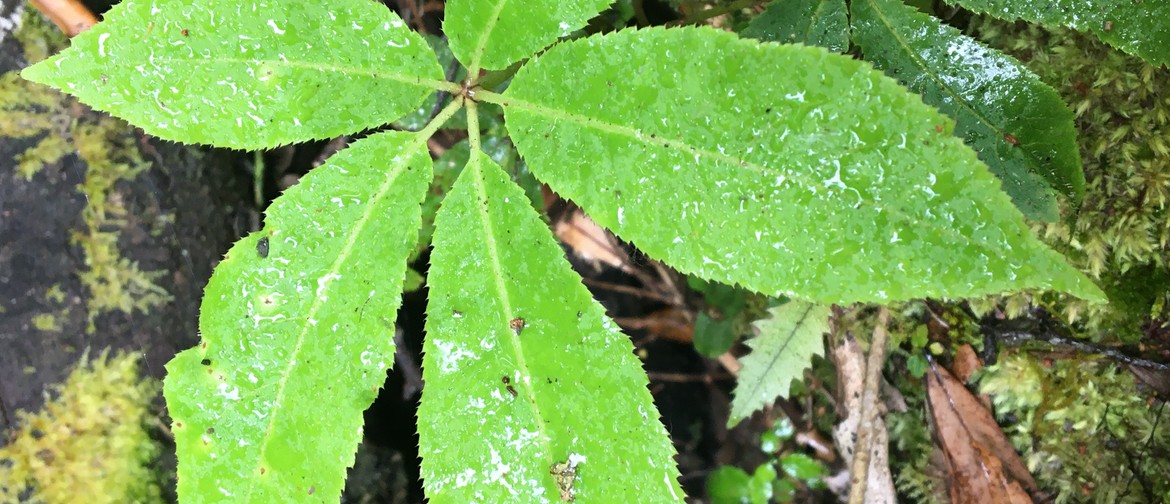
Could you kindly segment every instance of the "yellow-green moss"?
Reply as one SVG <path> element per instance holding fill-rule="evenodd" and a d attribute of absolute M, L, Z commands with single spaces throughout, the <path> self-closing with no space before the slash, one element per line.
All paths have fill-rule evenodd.
<path fill-rule="evenodd" d="M 18 172 L 25 180 L 30 180 L 44 165 L 55 163 L 73 150 L 66 139 L 67 129 L 62 124 L 67 124 L 68 118 L 63 116 L 61 105 L 62 97 L 47 87 L 35 85 L 21 79 L 15 71 L 0 75 L 0 137 L 19 139 L 41 137 L 37 144 L 17 156 Z"/>
<path fill-rule="evenodd" d="M 71 240 L 83 249 L 87 268 L 78 275 L 87 290 L 88 331 L 93 332 L 97 316 L 111 311 L 144 312 L 171 301 L 171 296 L 155 282 L 165 275 L 166 271 L 142 271 L 137 263 L 122 256 L 117 246 L 120 233 L 127 224 L 127 212 L 117 187 L 117 182 L 132 180 L 149 167 L 138 151 L 133 129 L 122 121 L 103 115 L 81 112 L 86 110 L 73 99 L 43 86 L 24 81 L 15 71 L 0 75 L 0 137 L 17 138 L 41 138 L 37 144 L 17 156 L 18 173 L 29 181 L 48 164 L 56 163 L 67 154 L 76 154 L 87 166 L 85 179 L 79 190 L 86 195 L 87 204 L 82 213 L 83 228 L 72 231 Z M 66 44 L 57 29 L 30 8 L 16 36 L 24 45 L 29 62 L 38 61 Z"/>
<path fill-rule="evenodd" d="M 155 281 L 165 275 L 165 271 L 143 272 L 137 263 L 121 256 L 117 248 L 118 230 L 125 226 L 126 209 L 114 185 L 121 180 L 131 180 L 150 167 L 148 163 L 143 161 L 124 123 L 102 115 L 94 124 L 80 124 L 73 128 L 73 138 L 79 156 L 87 163 L 87 173 L 81 189 L 90 199 L 82 214 L 85 228 L 73 231 L 72 240 L 86 252 L 86 265 L 90 268 L 79 276 L 90 293 L 87 302 L 89 314 L 89 330 L 93 330 L 94 320 L 99 314 L 115 310 L 130 313 L 136 310 L 144 313 L 171 300 L 166 290 L 156 285 Z"/>
<path fill-rule="evenodd" d="M 989 310 L 997 302 L 1005 303 L 1007 316 L 1022 314 L 1031 303 L 1041 304 L 1083 329 L 1083 335 L 1094 339 L 1115 338 L 1134 343 L 1143 324 L 1151 319 L 1170 319 L 1170 160 L 1170 87 L 1170 70 L 1155 67 L 1108 47 L 1090 35 L 979 19 L 972 25 L 978 37 L 1017 57 L 1044 80 L 1058 89 L 1075 114 L 1087 185 L 1085 199 L 1079 207 L 1065 209 L 1070 218 L 1064 222 L 1034 225 L 1036 232 L 1086 274 L 1097 280 L 1110 297 L 1110 305 L 1090 305 L 1078 299 L 1048 294 L 1000 299 L 975 304 Z"/>
<path fill-rule="evenodd" d="M 1152 494 L 1155 502 L 1170 491 L 1170 482 L 1165 477 L 1170 471 L 1170 461 L 1150 448 L 1170 446 L 1170 409 L 1138 393 L 1132 373 L 1106 360 L 1084 356 L 1043 363 L 1025 354 L 1007 355 L 1001 363 L 988 369 L 981 382 L 983 392 L 992 395 L 997 410 L 1003 415 L 1008 413 L 1017 420 L 1004 428 L 1042 488 L 1056 492 L 1056 502 L 1095 502 L 1099 503 L 1148 502 Z"/>
<path fill-rule="evenodd" d="M 36 63 L 63 49 L 68 46 L 68 39 L 56 25 L 39 13 L 38 9 L 26 8 L 22 14 L 21 25 L 14 35 L 23 48 L 25 60 L 31 64 Z"/>
<path fill-rule="evenodd" d="M 45 291 L 45 299 L 49 302 L 57 304 L 62 304 L 66 299 L 66 294 L 59 284 L 55 284 Z"/>
<path fill-rule="evenodd" d="M 58 332 L 62 330 L 62 327 L 57 317 L 51 314 L 43 313 L 32 316 L 32 320 L 34 328 L 40 331 L 47 331 Z"/>
<path fill-rule="evenodd" d="M 62 385 L 55 387 L 54 397 L 36 414 L 18 413 L 18 427 L 11 442 L 0 450 L 0 478 L 0 502 L 15 502 L 24 494 L 28 502 L 49 504 L 85 502 L 93 504 L 151 502 L 161 502 L 157 476 L 151 467 L 160 450 L 146 427 L 152 418 L 148 405 L 159 392 L 159 383 L 138 378 L 136 357 L 122 354 L 109 359 L 104 352 L 101 357 L 91 362 L 82 361 Z"/>

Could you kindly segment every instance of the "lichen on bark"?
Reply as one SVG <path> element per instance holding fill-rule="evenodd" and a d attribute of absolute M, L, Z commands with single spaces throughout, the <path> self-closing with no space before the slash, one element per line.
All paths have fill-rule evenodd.
<path fill-rule="evenodd" d="M 85 179 L 77 189 L 85 195 L 87 204 L 82 213 L 82 225 L 71 232 L 71 242 L 83 250 L 85 267 L 78 270 L 79 279 L 89 292 L 86 300 L 88 331 L 93 333 L 97 316 L 113 311 L 145 313 L 170 301 L 172 296 L 156 282 L 168 272 L 141 270 L 137 262 L 124 257 L 119 249 L 119 239 L 128 222 L 128 211 L 118 188 L 118 182 L 132 180 L 151 166 L 140 154 L 133 128 L 122 121 L 103 114 L 95 114 L 72 98 L 49 88 L 21 79 L 17 71 L 0 74 L 0 137 L 19 139 L 37 138 L 36 144 L 17 155 L 17 169 L 24 181 L 30 181 L 66 156 L 75 155 L 86 163 Z M 66 42 L 59 30 L 32 9 L 23 14 L 21 28 L 14 33 L 24 49 L 26 62 L 33 63 L 64 47 Z M 44 323 L 44 315 L 57 317 L 63 314 L 41 314 L 42 319 L 37 328 L 56 326 Z M 164 226 L 166 222 L 155 222 L 154 227 Z"/>
<path fill-rule="evenodd" d="M 0 502 L 72 503 L 82 498 L 91 503 L 160 502 L 159 476 L 152 466 L 161 449 L 150 436 L 149 424 L 156 417 L 149 405 L 161 390 L 158 381 L 138 377 L 138 357 L 127 354 L 111 356 L 104 353 L 91 361 L 83 357 L 66 381 L 53 389 L 53 398 L 38 413 L 18 412 L 18 423 L 10 442 L 0 450 Z"/>

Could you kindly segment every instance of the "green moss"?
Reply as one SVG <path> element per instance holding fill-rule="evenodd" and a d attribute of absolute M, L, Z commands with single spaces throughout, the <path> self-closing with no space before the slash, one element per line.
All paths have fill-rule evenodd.
<path fill-rule="evenodd" d="M 97 504 L 110 503 L 161 502 L 157 475 L 150 469 L 160 449 L 151 439 L 146 425 L 152 420 L 148 405 L 159 393 L 159 384 L 152 380 L 140 380 L 137 371 L 137 359 L 129 354 L 109 358 L 104 354 L 92 362 L 82 361 L 62 385 L 55 387 L 54 397 L 36 414 L 18 413 L 19 427 L 8 445 L 0 449 L 0 460 L 10 461 L 0 465 L 0 502 L 17 502 L 22 494 L 28 497 L 25 501 L 48 504 L 84 502 Z"/>
<path fill-rule="evenodd" d="M 1105 46 L 1090 35 L 979 19 L 971 25 L 976 36 L 1016 57 L 1059 91 L 1074 112 L 1087 185 L 1083 203 L 1064 207 L 1065 222 L 1033 225 L 1034 231 L 1084 273 L 1095 279 L 1110 297 L 1109 305 L 1095 305 L 1054 293 L 1024 294 L 971 301 L 971 307 L 983 313 L 999 310 L 1009 318 L 1025 316 L 1034 304 L 1063 317 L 1077 337 L 1098 341 L 1135 343 L 1142 337 L 1142 327 L 1152 320 L 1170 320 L 1170 141 L 1170 70 L 1155 67 Z M 1159 502 L 1170 490 L 1170 461 L 1151 448 L 1170 446 L 1170 409 L 1139 390 L 1132 373 L 1106 360 L 1080 354 L 1045 362 L 1021 352 L 1006 356 L 982 378 L 983 392 L 992 394 L 1001 419 L 1012 419 L 1004 428 L 1042 488 L 1055 494 L 1057 502 Z"/>
<path fill-rule="evenodd" d="M 1170 189 L 1170 94 L 1170 70 L 1155 67 L 1112 49 L 1090 36 L 1066 30 L 1050 31 L 1036 27 L 976 19 L 972 29 L 982 40 L 1019 58 L 1040 77 L 1058 89 L 1075 114 L 1087 185 L 1085 198 L 1079 207 L 1065 209 L 1068 221 L 1034 226 L 1039 235 L 1069 258 L 1071 263 L 1098 281 L 1111 299 L 1110 305 L 1093 305 L 1064 296 L 1045 294 L 1034 298 L 1023 296 L 1007 299 L 1009 317 L 1021 313 L 1031 301 L 1046 307 L 1078 326 L 1083 335 L 1095 339 L 1118 339 L 1132 343 L 1140 337 L 1142 325 L 1151 319 L 1170 320 Z"/>
<path fill-rule="evenodd" d="M 167 273 L 163 271 L 142 271 L 137 263 L 122 256 L 117 245 L 121 231 L 127 224 L 127 212 L 117 188 L 118 182 L 132 180 L 150 166 L 141 158 L 132 128 L 123 122 L 104 115 L 75 112 L 86 110 L 73 99 L 50 89 L 21 79 L 15 71 L 0 75 L 0 137 L 17 138 L 40 138 L 37 144 L 17 156 L 18 174 L 31 181 L 46 165 L 56 163 L 67 154 L 76 154 L 87 166 L 86 177 L 79 190 L 85 194 L 88 204 L 82 212 L 83 227 L 72 232 L 72 241 L 84 250 L 86 269 L 78 275 L 87 289 L 88 331 L 93 332 L 96 317 L 109 312 L 146 312 L 171 300 L 171 296 L 155 282 Z M 65 42 L 57 28 L 30 9 L 17 36 L 26 49 L 26 57 L 30 62 L 37 61 L 64 46 Z"/>
<path fill-rule="evenodd" d="M 0 134 L 11 137 L 24 138 L 41 133 L 52 128 L 51 116 L 46 115 L 43 111 L 59 106 L 62 98 L 60 94 L 50 88 L 23 80 L 15 71 L 0 74 Z"/>
<path fill-rule="evenodd" d="M 87 173 L 81 189 L 88 197 L 89 201 L 82 213 L 85 228 L 73 232 L 72 240 L 85 251 L 88 270 L 81 273 L 80 278 L 91 294 L 87 299 L 90 332 L 97 315 L 116 310 L 129 314 L 135 311 L 145 312 L 172 300 L 166 290 L 154 283 L 167 273 L 163 271 L 145 272 L 139 269 L 138 264 L 121 256 L 117 248 L 118 230 L 125 226 L 126 210 L 114 186 L 121 180 L 131 180 L 150 166 L 142 159 L 124 123 L 102 115 L 94 124 L 80 124 L 73 128 L 73 137 L 79 156 L 87 163 Z"/>
<path fill-rule="evenodd" d="M 68 46 L 68 39 L 59 28 L 33 8 L 27 8 L 23 11 L 20 28 L 13 34 L 23 48 L 25 60 L 30 64 L 36 63 L 63 49 Z"/>
<path fill-rule="evenodd" d="M 56 135 L 47 135 L 35 146 L 17 156 L 17 171 L 27 182 L 47 164 L 52 164 L 57 162 L 69 152 L 71 147 L 64 137 Z"/>
<path fill-rule="evenodd" d="M 33 316 L 32 320 L 34 328 L 40 331 L 60 332 L 63 329 L 57 317 L 51 314 L 42 313 Z"/>
<path fill-rule="evenodd" d="M 992 394 L 997 411 L 1004 415 L 1009 414 L 1016 420 L 1004 428 L 1042 488 L 1056 492 L 1056 502 L 1155 502 L 1169 491 L 1170 460 L 1149 451 L 1153 447 L 1170 447 L 1170 409 L 1138 393 L 1131 373 L 1109 362 L 1092 358 L 1070 358 L 1043 364 L 1024 354 L 1009 355 L 998 365 L 989 368 L 981 381 L 982 392 Z"/>
<path fill-rule="evenodd" d="M 59 284 L 55 284 L 45 291 L 45 298 L 49 303 L 61 304 L 65 302 L 67 296 L 65 292 Z"/>
<path fill-rule="evenodd" d="M 932 474 L 931 465 L 931 456 L 934 449 L 929 425 L 924 415 L 925 405 L 920 405 L 905 412 L 890 411 L 886 417 L 890 434 L 890 446 L 892 463 L 895 469 L 895 483 L 897 490 L 911 502 L 926 504 L 941 504 L 949 501 L 948 496 L 942 490 L 946 488 L 938 479 L 938 475 Z M 921 395 L 915 398 L 921 400 Z"/>

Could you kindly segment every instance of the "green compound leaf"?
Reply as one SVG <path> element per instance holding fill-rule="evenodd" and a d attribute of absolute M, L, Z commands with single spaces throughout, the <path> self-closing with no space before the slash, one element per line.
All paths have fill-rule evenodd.
<path fill-rule="evenodd" d="M 470 158 L 470 146 L 468 140 L 464 139 L 451 146 L 434 161 L 434 176 L 422 207 L 422 224 L 419 237 L 419 251 L 424 250 L 430 246 L 434 230 L 434 220 L 447 191 L 453 184 Z M 511 145 L 505 137 L 485 136 L 480 147 L 498 164 L 509 157 L 516 157 Z"/>
<path fill-rule="evenodd" d="M 708 28 L 630 30 L 558 44 L 520 70 L 500 100 L 515 144 L 536 177 L 586 210 L 595 221 L 684 272 L 772 295 L 789 295 L 823 303 L 882 302 L 923 297 L 957 298 L 1030 288 L 1059 290 L 1093 301 L 1105 300 L 1101 290 L 1032 236 L 1024 220 L 973 151 L 948 133 L 954 123 L 869 65 L 816 47 L 761 44 Z"/>
<path fill-rule="evenodd" d="M 744 37 L 767 41 L 787 43 L 799 43 L 824 47 L 835 52 L 844 52 L 849 46 L 849 22 L 846 14 L 847 10 L 845 0 L 784 0 L 771 2 L 763 13 L 753 19 L 741 33 Z"/>
<path fill-rule="evenodd" d="M 1139 57 L 1155 65 L 1170 64 L 1170 2 L 1163 0 L 1099 0 L 1086 2 L 1082 0 L 954 0 L 956 4 L 972 11 L 1007 20 L 1021 19 L 1050 27 L 1065 26 L 1084 32 L 1091 32 L 1107 43 L 1121 50 Z"/>
<path fill-rule="evenodd" d="M 51 85 L 74 95 L 91 106 L 131 122 L 152 135 L 169 140 L 246 149 L 256 149 L 349 133 L 390 122 L 416 108 L 441 82 L 443 74 L 427 44 L 387 8 L 367 0 L 342 0 L 327 2 L 191 2 L 187 0 L 127 1 L 108 11 L 103 22 L 73 39 L 71 48 L 21 73 L 27 79 Z"/>
<path fill-rule="evenodd" d="M 743 365 L 734 393 L 728 427 L 734 426 L 754 412 L 772 404 L 779 397 L 788 395 L 791 381 L 802 378 L 804 369 L 810 366 L 813 355 L 823 355 L 824 344 L 821 335 L 829 331 L 828 323 L 831 312 L 828 306 L 812 304 L 797 300 L 793 300 L 770 310 L 772 317 L 755 323 L 759 335 L 746 341 L 753 351 L 740 360 Z"/>
<path fill-rule="evenodd" d="M 964 36 L 958 31 L 896 0 L 858 0 L 852 4 L 854 40 L 862 48 L 866 60 L 906 84 L 909 89 L 923 96 L 923 100 L 956 120 L 956 134 L 976 150 L 980 157 L 1003 182 L 1003 188 L 1026 216 L 1035 220 L 1056 221 L 1059 217 L 1056 190 L 1078 203 L 1083 196 L 1085 183 L 1072 114 L 1058 93 L 1016 60 Z"/>
<path fill-rule="evenodd" d="M 587 22 L 611 4 L 614 0 L 560 0 L 553 2 L 533 0 L 451 0 L 447 5 L 444 15 L 444 32 L 448 35 L 451 51 L 475 74 L 479 69 L 498 70 L 530 56 L 559 38 L 585 26 Z"/>
<path fill-rule="evenodd" d="M 647 380 L 628 338 L 608 319 L 564 259 L 563 252 L 522 191 L 482 152 L 476 152 L 438 211 L 428 282 L 430 287 L 422 377 L 426 383 L 419 412 L 420 455 L 426 493 L 431 503 L 504 502 L 651 503 L 683 501 L 671 445 L 647 389 Z"/>
<path fill-rule="evenodd" d="M 269 209 L 264 230 L 238 241 L 217 268 L 205 292 L 200 321 L 203 343 L 176 356 L 169 364 L 164 388 L 178 455 L 178 497 L 185 502 L 337 502 L 362 431 L 363 411 L 372 403 L 394 358 L 394 321 L 401 297 L 406 257 L 415 247 L 422 200 L 432 169 L 424 137 L 388 131 L 354 143 L 285 192 Z"/>

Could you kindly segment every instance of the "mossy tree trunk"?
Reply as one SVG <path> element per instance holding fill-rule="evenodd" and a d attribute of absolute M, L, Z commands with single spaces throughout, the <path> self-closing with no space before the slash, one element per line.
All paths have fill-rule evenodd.
<path fill-rule="evenodd" d="M 14 32 L 0 33 L 0 345 L 0 428 L 11 429 L 16 409 L 34 411 L 43 404 L 46 385 L 62 382 L 83 353 L 95 355 L 106 349 L 142 353 L 143 373 L 161 379 L 165 364 L 177 351 L 197 343 L 197 318 L 202 289 L 220 257 L 250 222 L 249 185 L 236 153 L 192 148 L 150 139 L 124 123 L 95 112 L 68 97 L 19 79 L 15 72 L 64 42 L 51 25 L 27 22 Z M 12 0 L 0 0 L 4 10 L 12 11 Z"/>

